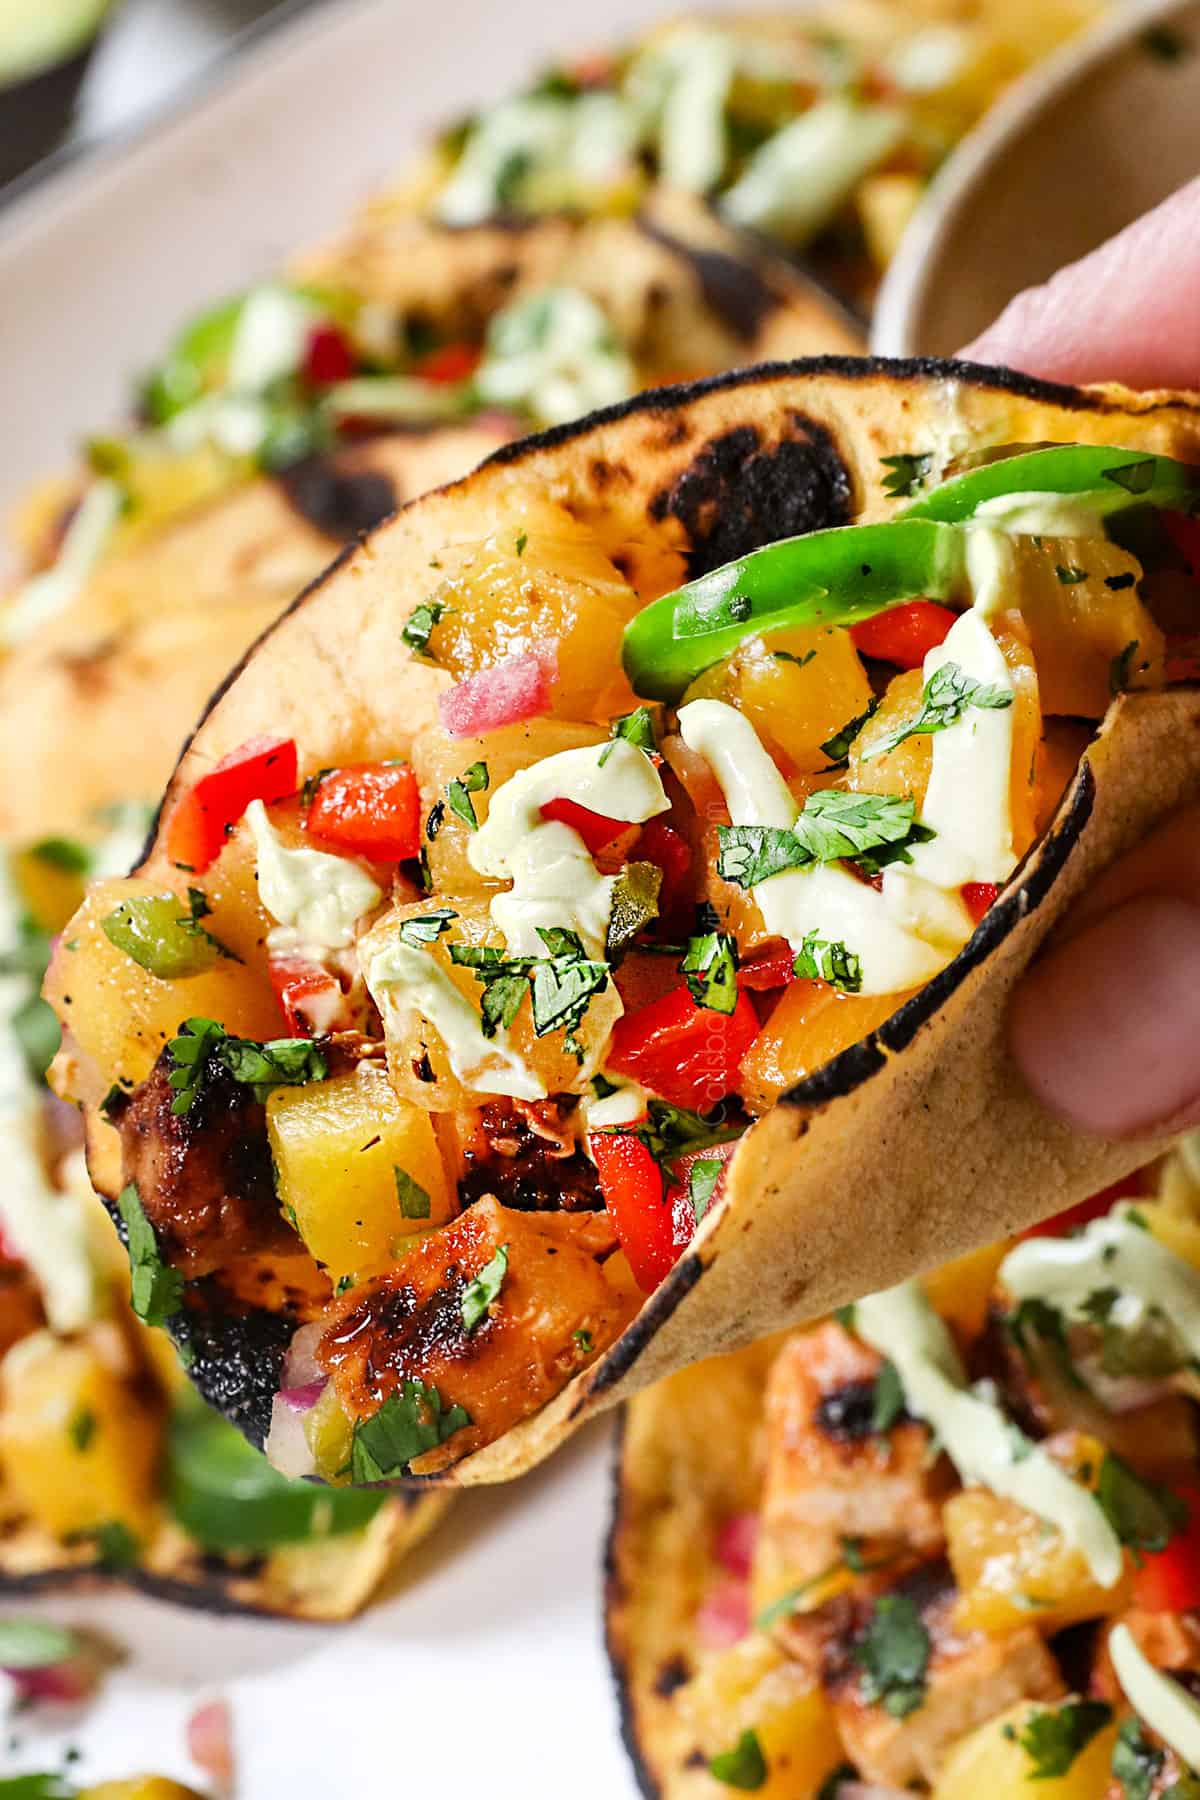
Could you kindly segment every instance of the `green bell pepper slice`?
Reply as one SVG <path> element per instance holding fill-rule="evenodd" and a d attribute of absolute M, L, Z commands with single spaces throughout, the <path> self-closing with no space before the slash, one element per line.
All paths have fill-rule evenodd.
<path fill-rule="evenodd" d="M 903 510 L 902 519 L 927 518 L 955 524 L 970 520 L 986 503 L 1014 495 L 1051 495 L 1078 500 L 1080 511 L 1094 512 L 1098 518 L 1137 505 L 1190 512 L 1200 500 L 1200 468 L 1161 456 L 1143 455 L 1111 447 L 1070 446 L 1046 448 L 1008 456 L 972 469 L 941 484 Z"/>
<path fill-rule="evenodd" d="M 351 1488 L 331 1488 L 283 1476 L 224 1419 L 196 1400 L 185 1399 L 176 1406 L 167 1433 L 166 1503 L 178 1524 L 206 1549 L 218 1552 L 265 1553 L 279 1547 L 364 1529 L 388 1499 L 382 1492 Z"/>
<path fill-rule="evenodd" d="M 1140 456 L 1109 447 L 1075 446 L 1026 452 L 983 465 L 937 487 L 889 523 L 831 529 L 769 544 L 651 603 L 630 622 L 624 633 L 623 662 L 634 691 L 647 698 L 675 701 L 704 670 L 734 652 L 747 636 L 765 630 L 814 625 L 850 625 L 914 598 L 949 599 L 967 596 L 964 525 L 989 501 L 1016 495 L 1055 495 L 1100 518 L 1137 506 L 1191 511 L 1200 499 L 1200 468 L 1159 456 Z"/>
<path fill-rule="evenodd" d="M 752 633 L 792 626 L 849 625 L 915 597 L 948 598 L 965 592 L 965 535 L 956 526 L 919 518 L 876 525 L 836 528 L 780 541 L 721 567 L 642 609 L 625 629 L 622 662 L 637 694 L 657 700 L 676 700 L 702 671 L 729 655 Z"/>

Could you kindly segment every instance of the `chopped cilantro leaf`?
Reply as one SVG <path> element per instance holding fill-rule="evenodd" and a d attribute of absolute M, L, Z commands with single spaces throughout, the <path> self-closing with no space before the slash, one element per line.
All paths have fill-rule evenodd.
<path fill-rule="evenodd" d="M 402 942 L 414 948 L 425 947 L 435 942 L 440 935 L 448 930 L 450 923 L 459 915 L 450 907 L 440 907 L 427 914 L 411 917 L 404 920 L 399 929 L 399 936 Z"/>
<path fill-rule="evenodd" d="M 78 875 L 88 875 L 92 864 L 92 853 L 86 845 L 77 840 L 61 836 L 47 836 L 28 846 L 26 854 L 64 873 Z"/>
<path fill-rule="evenodd" d="M 743 1731 L 734 1747 L 711 1758 L 708 1767 L 713 1777 L 728 1786 L 745 1791 L 752 1791 L 762 1787 L 767 1780 L 768 1768 L 757 1733 L 751 1729 Z"/>
<path fill-rule="evenodd" d="M 689 1197 L 692 1203 L 696 1225 L 701 1222 L 710 1206 L 724 1169 L 724 1161 L 719 1158 L 700 1158 L 691 1165 L 688 1181 Z"/>
<path fill-rule="evenodd" d="M 181 1309 L 184 1283 L 181 1274 L 164 1261 L 159 1251 L 154 1231 L 144 1211 L 136 1185 L 130 1182 L 117 1197 L 117 1207 L 127 1232 L 127 1244 L 131 1273 L 131 1304 L 136 1315 L 147 1325 L 162 1325 Z"/>
<path fill-rule="evenodd" d="M 815 648 L 811 648 L 801 656 L 785 650 L 775 650 L 771 653 L 774 660 L 785 662 L 803 668 L 815 659 L 817 653 Z"/>
<path fill-rule="evenodd" d="M 1013 704 L 1014 694 L 1011 689 L 977 682 L 953 661 L 942 664 L 924 684 L 920 708 L 913 718 L 876 741 L 863 758 L 868 760 L 890 752 L 913 735 L 935 733 L 957 723 L 971 707 L 996 710 L 1008 708 Z"/>
<path fill-rule="evenodd" d="M 584 957 L 580 942 L 575 937 L 574 948 L 555 951 L 546 959 L 537 959 L 532 970 L 531 1001 L 535 1034 L 540 1038 L 559 1028 L 565 1030 L 568 1049 L 575 1049 L 572 1039 L 592 998 L 608 986 L 609 963 Z M 539 928 L 539 935 L 550 948 L 553 934 Z M 562 937 L 574 937 L 569 933 L 561 933 Z"/>
<path fill-rule="evenodd" d="M 1130 1717 L 1123 1721 L 1119 1729 L 1111 1760 L 1111 1772 L 1122 1788 L 1125 1800 L 1150 1800 L 1165 1760 L 1164 1753 L 1149 1743 L 1138 1718 Z"/>
<path fill-rule="evenodd" d="M 1033 1710 L 1018 1734 L 1017 1740 L 1033 1766 L 1029 1778 L 1033 1780 L 1053 1779 L 1067 1774 L 1080 1752 L 1111 1720 L 1112 1708 L 1103 1701 L 1079 1699 L 1066 1701 L 1059 1707 Z"/>
<path fill-rule="evenodd" d="M 836 733 L 820 745 L 821 752 L 828 757 L 831 767 L 840 767 L 846 763 L 850 749 L 864 727 L 878 710 L 880 703 L 878 698 L 872 697 L 865 711 L 851 719 Z"/>
<path fill-rule="evenodd" d="M 1121 1543 L 1130 1548 L 1136 1561 L 1140 1561 L 1139 1551 L 1159 1552 L 1164 1549 L 1172 1537 L 1188 1525 L 1189 1510 L 1182 1498 L 1165 1485 L 1138 1475 L 1114 1453 L 1107 1452 L 1101 1464 L 1096 1493 L 1097 1501 Z"/>
<path fill-rule="evenodd" d="M 447 609 L 445 603 L 435 600 L 430 600 L 419 605 L 411 612 L 401 633 L 402 639 L 417 656 L 425 656 L 428 652 L 429 639 L 434 628 L 446 614 Z"/>
<path fill-rule="evenodd" d="M 1062 585 L 1076 585 L 1086 580 L 1088 575 L 1087 571 L 1074 565 L 1067 565 L 1057 564 L 1055 568 L 1056 577 Z"/>
<path fill-rule="evenodd" d="M 743 887 L 752 887 L 781 872 L 845 858 L 869 860 L 873 868 L 893 860 L 911 861 L 908 844 L 927 840 L 934 834 L 916 821 L 914 800 L 900 796 L 821 789 L 808 796 L 802 813 L 791 828 L 760 826 L 718 826 L 720 877 Z"/>
<path fill-rule="evenodd" d="M 75 1449 L 81 1453 L 86 1452 L 95 1435 L 97 1427 L 97 1420 L 95 1412 L 86 1406 L 80 1406 L 71 1417 L 68 1426 L 68 1434 Z M 0 1667 L 9 1666 L 0 1659 Z"/>
<path fill-rule="evenodd" d="M 462 1295 L 461 1311 L 464 1328 L 469 1333 L 475 1329 L 499 1293 L 508 1269 L 509 1251 L 507 1245 L 501 1245 L 490 1260 L 466 1286 Z"/>
<path fill-rule="evenodd" d="M 925 1681 L 931 1650 L 930 1637 L 913 1601 L 903 1593 L 884 1594 L 875 1605 L 865 1632 L 854 1646 L 853 1657 L 862 1670 L 861 1690 L 866 1704 L 880 1703 L 892 1717 L 903 1718 L 921 1706 L 925 1697 Z"/>
<path fill-rule="evenodd" d="M 611 755 L 615 742 L 622 739 L 629 742 L 649 755 L 657 751 L 657 741 L 652 714 L 646 706 L 640 706 L 631 713 L 615 719 L 610 726 L 610 743 L 604 747 L 599 758 L 599 766 L 603 768 Z"/>
<path fill-rule="evenodd" d="M 210 1059 L 215 1058 L 238 1083 L 251 1086 L 256 1100 L 263 1101 L 270 1090 L 279 1085 L 297 1085 L 324 1079 L 328 1071 L 326 1059 L 314 1042 L 307 1038 L 276 1039 L 262 1043 L 230 1037 L 219 1023 L 210 1019 L 192 1018 L 182 1024 L 180 1032 L 167 1046 L 174 1067 L 167 1080 L 175 1093 L 171 1109 L 177 1117 L 188 1112 L 202 1088 Z"/>
<path fill-rule="evenodd" d="M 516 540 L 515 547 L 516 553 L 518 557 L 522 557 L 528 543 L 528 534 L 522 531 L 518 536 Z"/>
<path fill-rule="evenodd" d="M 905 1394 L 898 1372 L 891 1360 L 885 1360 L 880 1369 L 874 1384 L 872 1400 L 871 1431 L 878 1434 L 886 1434 L 903 1414 L 905 1407 Z"/>
<path fill-rule="evenodd" d="M 403 1169 L 394 1165 L 394 1176 L 401 1213 L 405 1219 L 428 1219 L 431 1215 L 431 1199 L 429 1193 L 422 1187 Z"/>
<path fill-rule="evenodd" d="M 487 764 L 482 761 L 477 761 L 447 785 L 446 798 L 450 810 L 472 830 L 478 830 L 478 821 L 471 795 L 488 789 L 490 780 Z"/>
<path fill-rule="evenodd" d="M 326 776 L 335 772 L 332 766 L 327 766 L 319 769 L 308 776 L 301 786 L 299 803 L 302 812 L 308 812 L 315 801 L 318 789 Z"/>
<path fill-rule="evenodd" d="M 445 1410 L 438 1389 L 418 1379 L 408 1379 L 384 1401 L 373 1416 L 354 1425 L 350 1465 L 351 1481 L 359 1485 L 395 1479 L 405 1474 L 411 1461 L 433 1449 L 472 1422 L 461 1404 Z"/>
<path fill-rule="evenodd" d="M 727 1015 L 735 1011 L 738 1000 L 736 940 L 732 937 L 718 931 L 688 938 L 685 954 L 679 966 L 686 979 L 688 989 L 697 1006 Z"/>
<path fill-rule="evenodd" d="M 846 993 L 858 993 L 861 989 L 862 970 L 860 958 L 839 941 L 823 940 L 815 931 L 805 935 L 793 964 L 795 974 L 801 978 L 824 981 Z"/>
<path fill-rule="evenodd" d="M 685 1153 L 703 1150 L 735 1139 L 742 1135 L 743 1126 L 729 1126 L 697 1113 L 678 1108 L 665 1101 L 651 1097 L 647 1103 L 647 1120 L 629 1130 L 648 1150 L 660 1167 L 668 1166 Z"/>
<path fill-rule="evenodd" d="M 883 485 L 884 493 L 892 497 L 912 497 L 924 483 L 931 470 L 933 461 L 932 453 L 905 453 L 881 458 L 883 465 L 890 472 L 884 477 Z"/>
<path fill-rule="evenodd" d="M 1110 666 L 1109 685 L 1111 693 L 1115 696 L 1128 690 L 1131 685 L 1133 659 L 1139 647 L 1139 640 L 1133 640 L 1125 645 L 1123 649 L 1113 658 Z"/>

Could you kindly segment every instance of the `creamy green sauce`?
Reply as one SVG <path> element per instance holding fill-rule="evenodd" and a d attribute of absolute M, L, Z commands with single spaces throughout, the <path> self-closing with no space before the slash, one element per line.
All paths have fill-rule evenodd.
<path fill-rule="evenodd" d="M 415 1012 L 439 1033 L 455 1077 L 475 1091 L 531 1100 L 546 1098 L 546 1087 L 511 1046 L 507 1032 L 500 1030 L 490 1039 L 484 1036 L 479 1014 L 431 954 L 396 940 L 376 952 L 363 973 L 366 985 L 380 1011 L 389 1039 L 406 1042 Z"/>
<path fill-rule="evenodd" d="M 829 222 L 865 175 L 890 155 L 907 131 L 907 116 L 901 108 L 868 104 L 840 94 L 821 101 L 770 137 L 751 157 L 743 173 L 723 197 L 720 210 L 735 224 L 785 238 L 798 248 Z"/>
<path fill-rule="evenodd" d="M 12 648 L 66 609 L 80 593 L 99 560 L 120 517 L 124 501 L 122 488 L 112 480 L 97 480 L 88 487 L 67 530 L 54 565 L 26 581 L 0 616 L 0 644 Z"/>
<path fill-rule="evenodd" d="M 948 1330 L 914 1280 L 859 1301 L 855 1308 L 855 1332 L 896 1367 L 909 1412 L 929 1425 L 965 1483 L 981 1485 L 1027 1509 L 1060 1532 L 1066 1542 L 1082 1553 L 1096 1582 L 1105 1587 L 1115 1586 L 1123 1570 L 1122 1550 L 1115 1533 L 1092 1494 L 1057 1465 L 1046 1452 L 1019 1433 L 998 1406 L 971 1391 Z"/>
<path fill-rule="evenodd" d="M 489 328 L 486 353 L 475 378 L 481 399 L 496 406 L 520 408 L 545 425 L 558 424 L 624 399 L 636 391 L 637 379 L 633 363 L 618 343 L 612 325 L 597 303 L 580 289 L 556 286 L 523 299 L 496 316 Z"/>
<path fill-rule="evenodd" d="M 356 923 L 382 901 L 382 890 L 360 865 L 350 859 L 307 848 L 286 848 L 273 828 L 261 799 L 247 806 L 245 817 L 256 843 L 258 892 L 267 912 L 281 925 L 297 934 L 297 941 L 288 947 L 302 953 L 306 947 L 318 962 L 324 953 L 349 948 L 354 941 Z"/>
<path fill-rule="evenodd" d="M 1176 1754 L 1189 1770 L 1200 1770 L 1200 1704 L 1176 1681 L 1149 1663 L 1126 1624 L 1118 1624 L 1109 1634 L 1108 1645 L 1115 1673 L 1122 1689 L 1137 1714 Z"/>

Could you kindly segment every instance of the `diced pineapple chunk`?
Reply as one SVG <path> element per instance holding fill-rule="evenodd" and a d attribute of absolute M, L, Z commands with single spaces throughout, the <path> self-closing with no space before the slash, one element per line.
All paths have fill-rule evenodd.
<path fill-rule="evenodd" d="M 920 176 L 910 172 L 882 172 L 867 177 L 859 184 L 855 197 L 870 257 L 878 269 L 885 270 L 896 255 L 900 242 L 920 200 L 924 185 Z"/>
<path fill-rule="evenodd" d="M 824 984 L 796 980 L 786 991 L 742 1062 L 739 1086 L 748 1107 L 755 1112 L 765 1111 L 789 1087 L 819 1069 L 846 1048 L 866 1037 L 902 1006 L 909 995 L 853 996 L 840 994 Z"/>
<path fill-rule="evenodd" d="M 318 1083 L 274 1089 L 267 1102 L 267 1120 L 280 1202 L 313 1256 L 327 1267 L 333 1280 L 378 1274 L 390 1267 L 413 1233 L 440 1225 L 453 1214 L 453 1201 L 428 1112 L 397 1098 L 383 1066 L 363 1062 L 355 1069 Z"/>
<path fill-rule="evenodd" d="M 1139 1207 L 1153 1235 L 1177 1256 L 1194 1267 L 1200 1270 L 1200 1220 L 1162 1202 L 1151 1203 L 1140 1202 Z"/>
<path fill-rule="evenodd" d="M 828 1774 L 845 1759 L 833 1717 L 821 1690 L 813 1685 L 809 1673 L 787 1658 L 770 1637 L 753 1634 L 704 1664 L 699 1673 L 679 1694 L 680 1707 L 694 1731 L 702 1753 L 709 1759 L 733 1748 L 746 1730 L 756 1732 L 767 1768 L 767 1780 L 755 1792 L 769 1800 L 788 1800 L 815 1793 Z"/>
<path fill-rule="evenodd" d="M 435 893 L 440 896 L 477 894 L 498 886 L 484 881 L 467 859 L 472 828 L 446 805 L 446 786 L 478 761 L 486 764 L 489 787 L 470 795 L 478 823 L 486 821 L 494 793 L 516 773 L 560 752 L 603 742 L 608 734 L 601 727 L 541 718 L 501 728 L 478 738 L 453 738 L 439 727 L 431 727 L 420 735 L 413 747 L 413 761 L 426 814 L 440 803 L 442 809 L 435 835 L 426 844 Z"/>
<path fill-rule="evenodd" d="M 947 1552 L 960 1594 L 955 1616 L 959 1627 L 1000 1635 L 1031 1624 L 1047 1635 L 1075 1622 L 1117 1613 L 1128 1603 L 1130 1580 L 1128 1570 L 1112 1588 L 1101 1587 L 1092 1574 L 1083 1553 L 1019 1504 L 973 1486 L 950 1498 L 944 1509 Z M 1051 1452 L 1083 1484 L 1094 1487 L 1104 1454 L 1102 1443 L 1081 1433 L 1065 1433 L 1047 1443 Z"/>
<path fill-rule="evenodd" d="M 528 654 L 553 641 L 557 648 L 557 677 L 552 696 L 553 713 L 559 717 L 606 722 L 615 713 L 631 710 L 637 702 L 621 670 L 621 635 L 639 605 L 638 596 L 602 550 L 593 532 L 564 508 L 544 497 L 527 493 L 512 501 L 511 514 L 444 579 L 432 599 L 445 609 L 429 638 L 428 653 L 459 681 L 514 654 Z"/>
<path fill-rule="evenodd" d="M 123 1525 L 137 1538 L 145 1538 L 152 1521 L 162 1419 L 148 1395 L 139 1389 L 124 1341 L 114 1326 L 96 1326 L 85 1340 L 60 1341 L 43 1332 L 15 1347 L 0 1369 L 0 1467 L 20 1506 L 47 1531 L 62 1540 L 115 1523 Z"/>
<path fill-rule="evenodd" d="M 43 845 L 33 845 L 14 852 L 11 857 L 11 872 L 20 897 L 32 918 L 41 929 L 52 934 L 59 932 L 83 899 L 84 881 L 82 872 L 71 865 L 70 852 L 59 853 L 52 839 Z"/>
<path fill-rule="evenodd" d="M 1016 542 L 1020 611 L 1029 635 L 1040 685 L 1042 710 L 1049 714 L 1098 719 L 1107 711 L 1115 685 L 1147 688 L 1163 681 L 1164 638 L 1140 599 L 1136 584 L 1141 567 L 1125 550 L 1103 538 L 1060 539 L 1021 537 Z M 1109 585 L 1134 576 L 1124 588 Z"/>
<path fill-rule="evenodd" d="M 1028 1800 L 1035 1792 L 1039 1800 L 1093 1800 L 1109 1791 L 1111 1757 L 1118 1731 L 1115 1721 L 1104 1727 L 1074 1757 L 1067 1772 L 1057 1777 L 1040 1774 L 1020 1739 L 1031 1719 L 1041 1712 L 1057 1710 L 1024 1701 L 971 1732 L 955 1747 L 934 1784 L 932 1800 Z"/>
<path fill-rule="evenodd" d="M 539 1079 L 547 1094 L 584 1091 L 609 1040 L 622 1005 L 612 980 L 591 998 L 575 1035 L 583 1053 L 582 1063 L 566 1046 L 562 1028 L 536 1036 L 529 997 L 525 997 L 507 1033 L 507 1050 L 499 1037 L 459 1045 L 457 1070 L 440 1032 L 408 1004 L 402 984 L 375 994 L 385 1000 L 384 1021 L 391 1080 L 400 1097 L 427 1111 L 459 1111 L 478 1104 L 480 1093 L 508 1090 L 485 1088 L 480 1082 L 512 1070 L 502 1059 L 507 1052 L 519 1058 L 525 1072 Z M 504 938 L 491 920 L 485 899 L 454 900 L 455 917 L 446 932 L 420 951 L 463 996 L 479 1020 L 483 987 L 472 968 L 451 962 L 449 945 L 463 944 L 504 949 Z M 396 905 L 360 941 L 360 956 L 367 971 L 397 938 L 406 919 L 428 913 L 430 902 Z"/>
<path fill-rule="evenodd" d="M 989 1303 L 1000 1265 L 1011 1248 L 1013 1240 L 1005 1241 L 970 1252 L 924 1275 L 922 1285 L 929 1301 L 946 1322 L 959 1330 L 968 1341 L 978 1337 L 984 1328 Z"/>
<path fill-rule="evenodd" d="M 815 773 L 829 765 L 829 756 L 820 746 L 866 709 L 871 697 L 871 686 L 848 631 L 838 627 L 797 627 L 747 639 L 732 656 L 704 673 L 688 691 L 687 698 L 718 698 L 738 707 L 751 721 L 763 742 L 781 764 L 797 773 Z"/>
<path fill-rule="evenodd" d="M 201 1800 L 195 1790 L 166 1777 L 154 1775 L 145 1775 L 100 1783 L 81 1791 L 79 1800 Z"/>
<path fill-rule="evenodd" d="M 107 939 L 100 922 L 121 900 L 163 892 L 163 884 L 133 878 L 95 883 L 57 945 L 47 978 L 46 993 L 83 1055 L 94 1063 L 102 1079 L 101 1093 L 116 1080 L 135 1085 L 147 1077 L 166 1041 L 176 1034 L 182 1021 L 195 1015 L 216 1019 L 234 1034 L 257 1039 L 279 1036 L 283 1020 L 265 978 L 239 963 L 221 957 L 206 973 L 170 982 L 151 975 Z M 220 935 L 215 917 L 207 923 Z"/>

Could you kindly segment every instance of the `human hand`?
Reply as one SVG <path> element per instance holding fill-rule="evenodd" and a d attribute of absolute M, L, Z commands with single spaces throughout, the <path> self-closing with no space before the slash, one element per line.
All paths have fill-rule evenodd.
<path fill-rule="evenodd" d="M 1010 1045 L 1027 1081 L 1047 1109 L 1078 1126 L 1112 1138 L 1181 1130 L 1200 1123 L 1200 807 L 1183 812 L 1108 871 L 1071 917 L 1066 934 L 1034 965 L 1018 991 L 1011 1016 Z M 1093 254 L 1015 299 L 991 328 L 961 353 L 966 357 L 1068 382 L 1115 380 L 1137 388 L 1200 388 L 1200 184 L 1198 179 Z"/>

